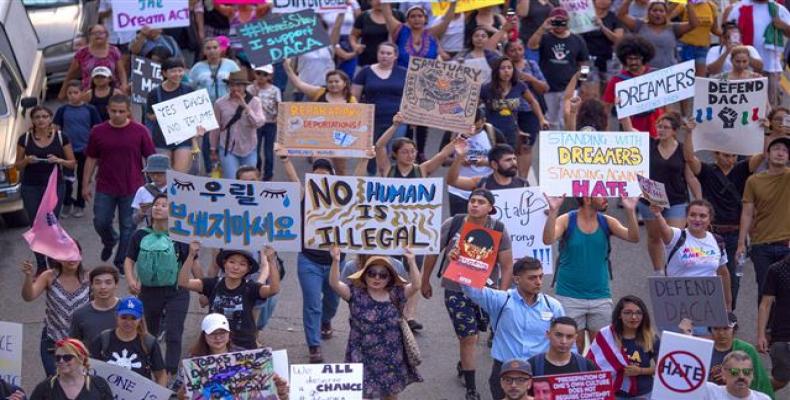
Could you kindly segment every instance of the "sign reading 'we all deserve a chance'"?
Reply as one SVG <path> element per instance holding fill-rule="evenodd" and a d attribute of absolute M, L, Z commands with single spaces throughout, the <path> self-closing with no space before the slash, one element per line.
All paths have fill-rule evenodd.
<path fill-rule="evenodd" d="M 615 93 L 617 116 L 622 119 L 630 116 L 654 110 L 665 105 L 674 103 L 694 96 L 695 76 L 694 59 L 686 62 L 618 82 L 615 86 Z"/>
<path fill-rule="evenodd" d="M 288 58 L 311 52 L 330 45 L 330 41 L 327 31 L 323 27 L 320 17 L 311 9 L 285 14 L 271 14 L 260 20 L 241 25 L 238 30 L 242 45 L 252 64 L 256 66 L 279 63 Z"/>
<path fill-rule="evenodd" d="M 152 28 L 165 28 L 184 27 L 190 25 L 189 8 L 189 0 L 112 0 L 113 24 L 115 32 L 135 31 L 139 30 L 145 26 Z"/>

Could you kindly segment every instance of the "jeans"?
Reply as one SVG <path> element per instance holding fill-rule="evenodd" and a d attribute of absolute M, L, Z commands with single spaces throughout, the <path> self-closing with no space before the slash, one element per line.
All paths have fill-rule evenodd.
<path fill-rule="evenodd" d="M 138 297 L 143 304 L 144 314 L 149 333 L 155 336 L 159 335 L 163 312 L 166 326 L 165 339 L 166 343 L 165 366 L 167 371 L 173 374 L 177 373 L 180 364 L 182 341 L 182 334 L 184 330 L 184 324 L 189 305 L 190 295 L 188 290 L 174 287 L 142 287 Z"/>
<path fill-rule="evenodd" d="M 553 130 L 562 130 L 564 126 L 563 115 L 563 100 L 564 92 L 561 91 L 557 92 L 547 92 L 543 95 L 547 104 L 547 111 L 545 117 Z"/>
<path fill-rule="evenodd" d="M 755 244 L 751 246 L 750 255 L 754 265 L 756 278 L 758 289 L 758 306 L 760 301 L 763 290 L 764 282 L 769 266 L 781 260 L 790 253 L 790 249 L 786 242 L 783 244 Z"/>
<path fill-rule="evenodd" d="M 85 208 L 85 201 L 82 195 L 83 185 L 82 175 L 83 175 L 85 160 L 85 154 L 82 152 L 75 152 L 74 154 L 77 162 L 76 168 L 73 170 L 64 169 L 64 175 L 66 176 L 65 183 L 65 194 L 63 198 L 63 205 L 68 206 L 72 205 L 78 208 Z M 74 198 L 71 194 L 73 192 L 74 184 L 74 180 L 76 180 L 77 191 Z"/>
<path fill-rule="evenodd" d="M 119 245 L 115 253 L 114 263 L 123 275 L 123 262 L 126 256 L 127 247 L 133 232 L 134 226 L 132 218 L 132 209 L 131 204 L 134 196 L 115 196 L 96 191 L 94 202 L 94 217 L 93 221 L 95 230 L 99 236 L 104 247 L 114 247 L 117 242 Z M 113 225 L 114 214 L 116 209 L 119 221 L 120 235 L 114 230 Z"/>
<path fill-rule="evenodd" d="M 739 290 L 741 277 L 736 275 L 735 272 L 737 261 L 735 256 L 735 252 L 737 249 L 738 231 L 735 231 L 724 234 L 720 234 L 724 241 L 726 254 L 728 259 L 728 267 L 731 283 L 731 295 L 732 299 L 731 308 L 734 311 L 736 307 L 737 298 Z"/>
<path fill-rule="evenodd" d="M 31 185 L 23 184 L 20 191 L 24 209 L 28 216 L 32 227 L 33 223 L 47 187 L 46 185 Z M 59 199 L 54 211 L 55 215 L 59 217 L 62 203 L 60 199 L 64 199 L 65 185 L 61 180 L 57 187 L 57 195 Z M 37 273 L 42 271 L 47 268 L 46 257 L 42 254 L 34 252 L 37 266 Z"/>
<path fill-rule="evenodd" d="M 297 260 L 298 278 L 303 298 L 303 324 L 307 345 L 311 347 L 320 346 L 320 324 L 331 322 L 338 308 L 339 298 L 329 285 L 328 276 L 329 278 L 330 265 L 324 265 L 316 263 L 300 253 Z"/>
<path fill-rule="evenodd" d="M 275 123 L 267 123 L 257 129 L 258 142 L 257 149 L 258 159 L 256 167 L 261 171 L 261 164 L 263 164 L 263 180 L 270 180 L 273 176 L 273 165 L 274 157 L 273 148 L 276 138 L 277 128 Z M 261 148 L 263 148 L 263 153 L 261 153 Z"/>
<path fill-rule="evenodd" d="M 264 329 L 273 314 L 277 304 L 278 300 L 278 296 L 274 295 L 266 299 L 259 308 L 259 316 L 257 322 L 257 329 L 260 330 Z"/>
<path fill-rule="evenodd" d="M 374 144 L 392 124 L 392 117 L 384 117 L 380 118 L 376 116 L 374 124 Z M 394 139 L 400 138 L 405 136 L 407 132 L 407 125 L 401 125 L 397 130 L 387 145 L 387 149 L 388 153 L 391 152 L 391 144 Z M 377 171 L 376 167 L 377 167 L 375 158 L 373 158 L 368 161 L 367 172 L 369 176 L 375 176 Z"/>
<path fill-rule="evenodd" d="M 56 363 L 54 355 L 55 342 L 47 336 L 46 325 L 42 330 L 40 344 L 40 355 L 43 366 L 47 377 L 55 376 L 56 370 Z"/>
<path fill-rule="evenodd" d="M 226 155 L 225 148 L 219 147 L 218 152 L 219 157 L 222 168 L 222 177 L 226 179 L 235 179 L 235 174 L 239 167 L 244 165 L 255 166 L 257 163 L 257 151 L 252 151 L 248 154 L 244 156 L 238 156 L 228 151 Z"/>

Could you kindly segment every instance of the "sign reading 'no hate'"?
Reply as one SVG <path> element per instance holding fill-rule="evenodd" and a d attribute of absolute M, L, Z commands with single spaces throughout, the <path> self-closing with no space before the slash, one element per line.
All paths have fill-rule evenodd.
<path fill-rule="evenodd" d="M 661 347 L 655 370 L 654 384 L 651 399 L 656 400 L 695 400 L 703 398 L 710 365 L 711 356 L 713 349 L 713 342 L 710 340 L 664 331 L 661 337 Z"/>

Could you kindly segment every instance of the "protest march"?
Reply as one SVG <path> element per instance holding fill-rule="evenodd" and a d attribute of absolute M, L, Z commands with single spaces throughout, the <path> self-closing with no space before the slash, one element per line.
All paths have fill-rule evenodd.
<path fill-rule="evenodd" d="M 23 1 L 0 7 L 0 32 L 10 18 L 26 16 L 37 33 L 28 58 L 11 31 L 0 35 L 0 125 L 9 127 L 0 148 L 0 240 L 6 260 L 0 264 L 0 400 L 214 399 L 311 400 L 361 399 L 626 400 L 790 399 L 790 78 L 790 5 L 776 0 L 687 1 L 683 0 L 471 0 L 420 2 L 385 0 L 128 0 Z M 68 19 L 66 3 L 80 12 L 76 36 L 45 46 L 55 29 L 42 13 Z M 19 73 L 14 65 L 40 61 L 38 73 Z"/>

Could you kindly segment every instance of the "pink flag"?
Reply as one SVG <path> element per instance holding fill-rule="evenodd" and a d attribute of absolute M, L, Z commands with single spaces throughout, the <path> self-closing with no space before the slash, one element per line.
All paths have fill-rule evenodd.
<path fill-rule="evenodd" d="M 57 178 L 59 168 L 53 168 L 49 181 L 36 215 L 32 228 L 23 234 L 31 250 L 45 255 L 56 260 L 65 261 L 80 261 L 81 257 L 79 249 L 76 243 L 65 231 L 61 226 L 54 212 L 58 202 L 57 191 Z"/>

